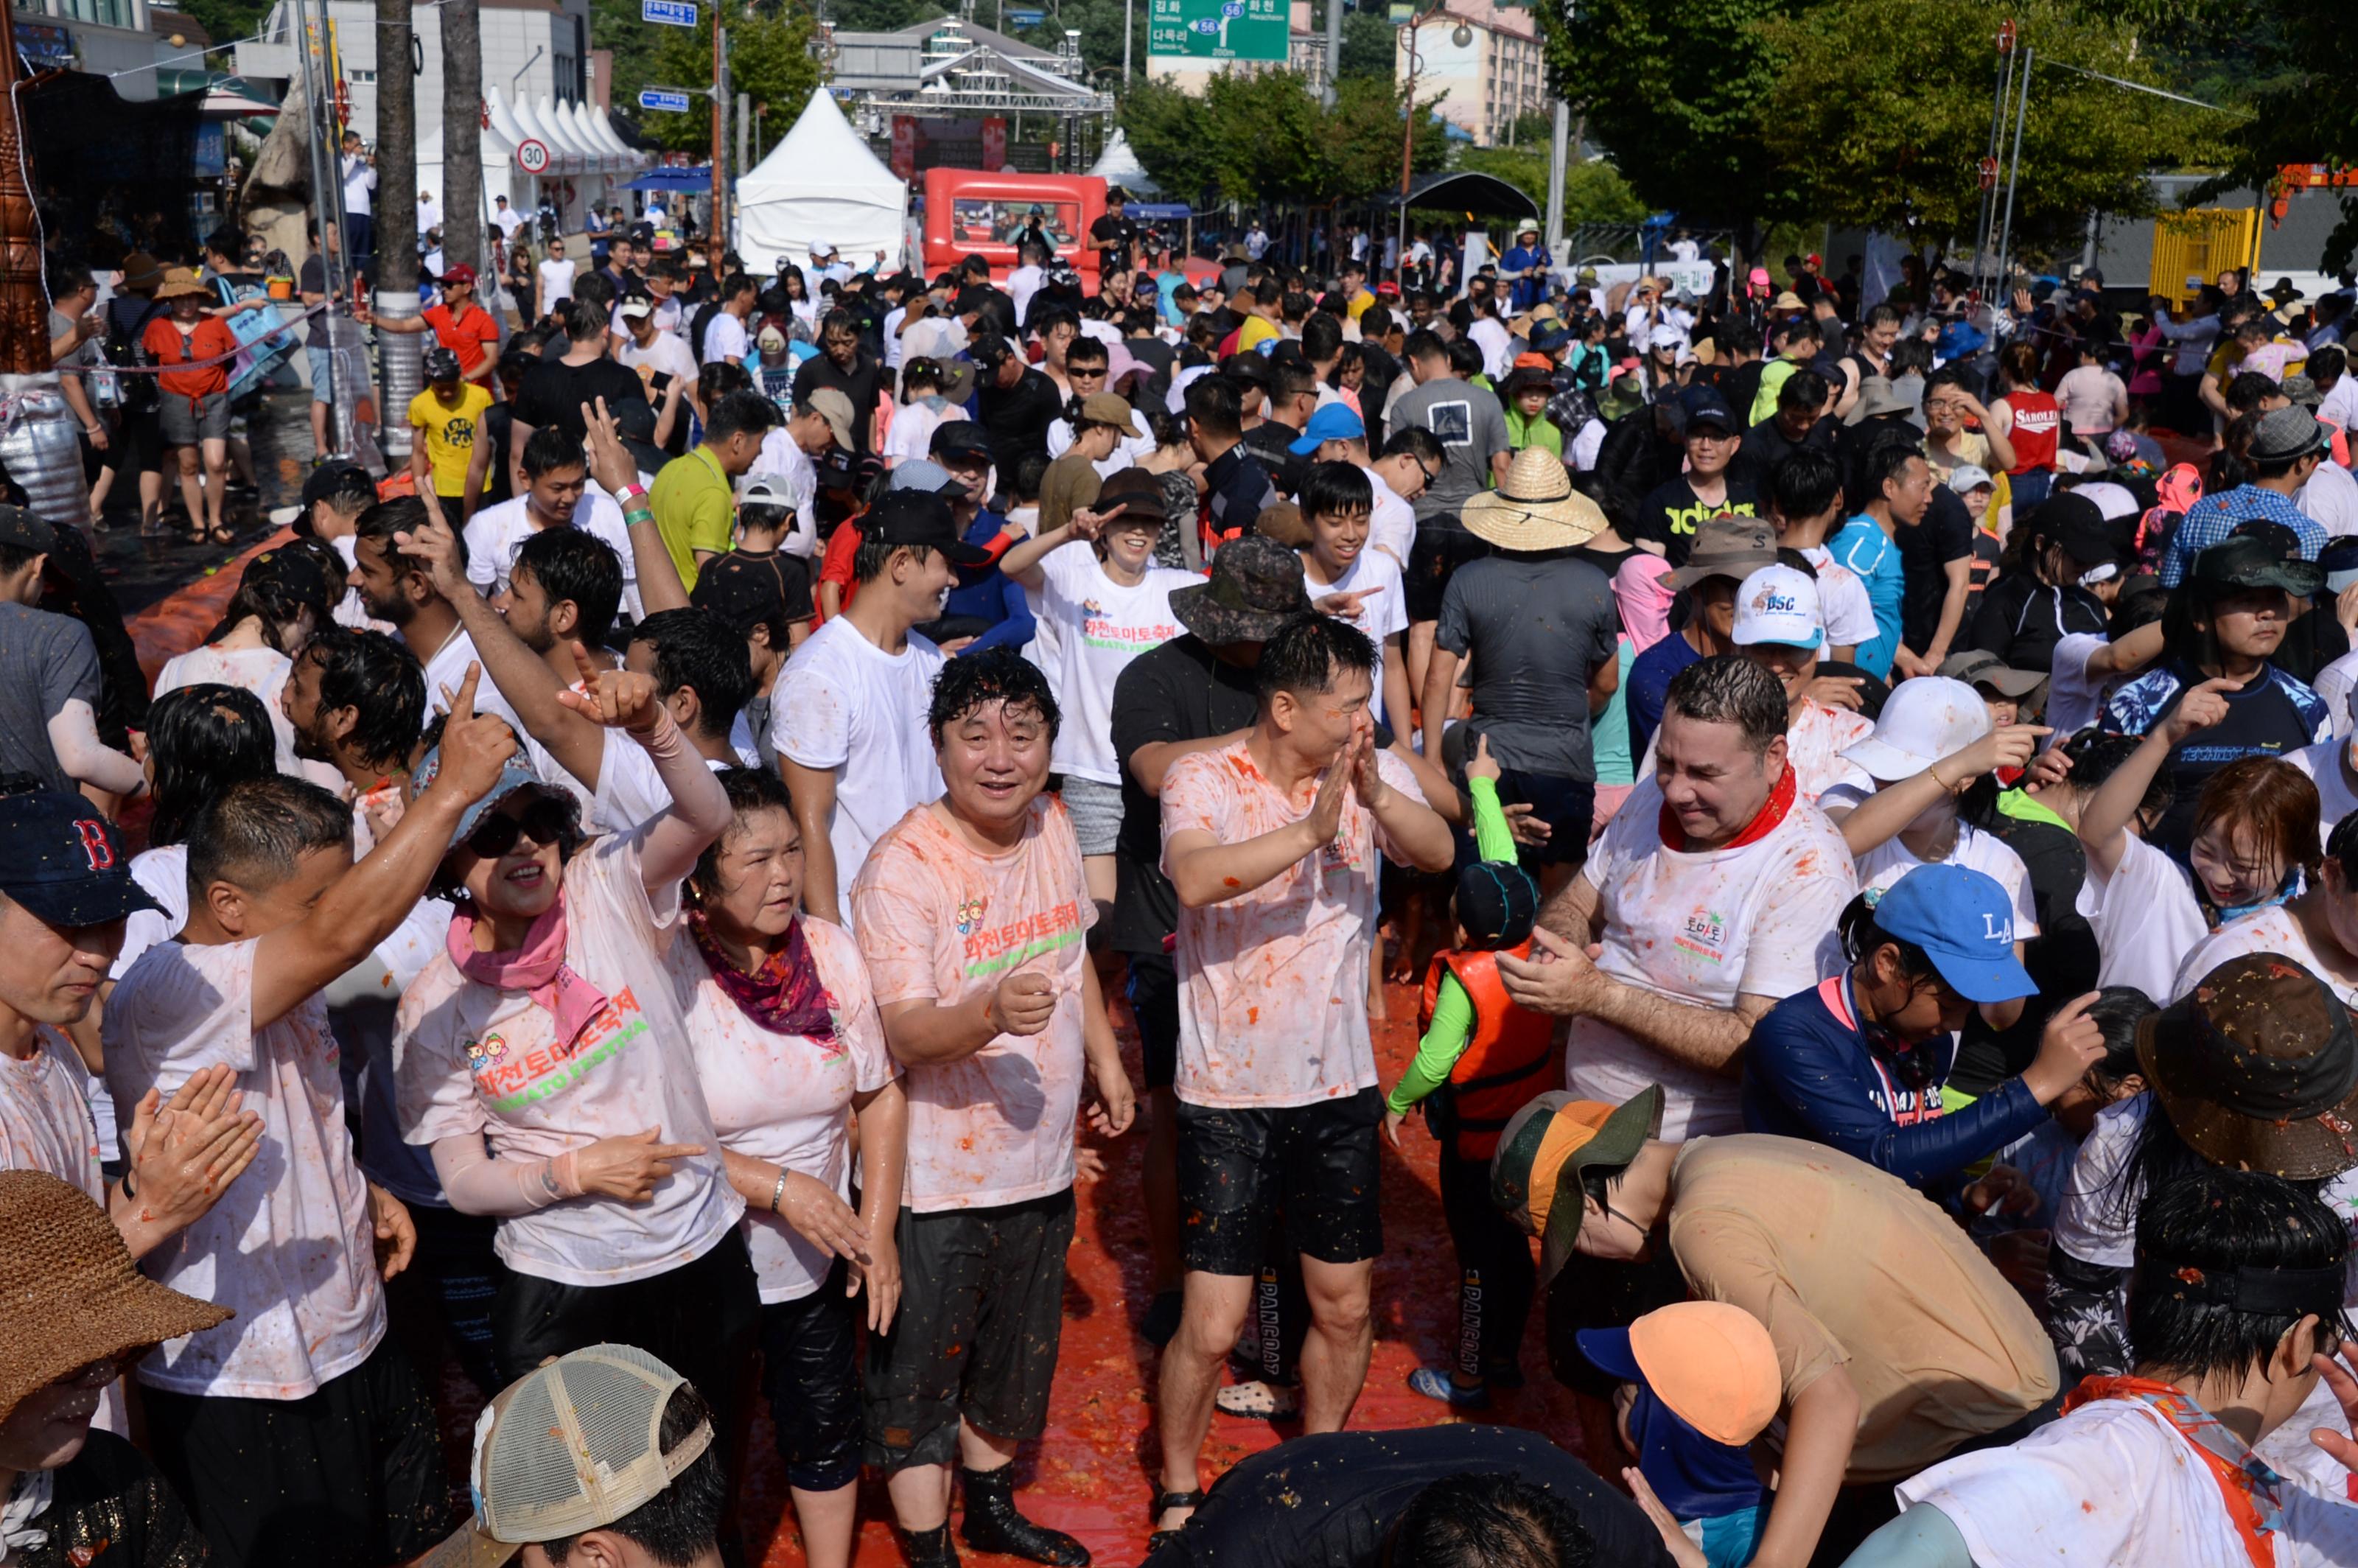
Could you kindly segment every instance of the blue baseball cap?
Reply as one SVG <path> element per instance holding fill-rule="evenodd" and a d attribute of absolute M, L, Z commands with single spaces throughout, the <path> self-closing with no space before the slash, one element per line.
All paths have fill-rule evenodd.
<path fill-rule="evenodd" d="M 1336 401 L 1314 411 L 1302 437 L 1289 444 L 1289 451 L 1297 457 L 1313 455 L 1320 445 L 1329 440 L 1363 440 L 1367 434 L 1363 419 L 1346 404 Z"/>
<path fill-rule="evenodd" d="M 572 807 L 578 824 L 579 801 L 570 792 L 547 785 L 525 762 L 522 752 L 508 761 L 492 788 L 465 810 L 450 836 L 448 848 L 454 849 L 465 841 L 483 820 L 516 793 L 528 790 Z M 438 776 L 441 760 L 439 743 L 428 751 L 412 773 L 407 798 L 413 803 L 426 793 Z"/>
<path fill-rule="evenodd" d="M 1884 892 L 1873 908 L 1874 923 L 1886 935 L 1923 948 L 1943 980 L 1970 1002 L 1994 1003 L 2031 996 L 2039 989 L 2015 954 L 2014 910 L 2010 895 L 1997 881 L 1985 873 L 1952 863 L 1918 866 Z"/>
<path fill-rule="evenodd" d="M 0 797 L 0 892 L 49 925 L 70 929 L 110 924 L 140 910 L 160 910 L 160 905 L 131 877 L 129 857 L 115 828 L 84 797 L 51 789 L 38 789 Z"/>

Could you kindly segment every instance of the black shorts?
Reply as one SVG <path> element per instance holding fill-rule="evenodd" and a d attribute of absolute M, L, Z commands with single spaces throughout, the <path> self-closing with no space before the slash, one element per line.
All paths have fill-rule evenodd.
<path fill-rule="evenodd" d="M 1530 804 L 1536 817 L 1549 825 L 1551 831 L 1547 842 L 1528 852 L 1537 863 L 1578 866 L 1585 862 L 1595 818 L 1595 785 L 1559 776 L 1503 768 L 1497 784 L 1501 805 Z M 1469 832 L 1463 842 L 1470 854 L 1473 840 Z"/>
<path fill-rule="evenodd" d="M 1447 580 L 1458 567 L 1492 554 L 1492 546 L 1465 529 L 1454 514 L 1444 514 L 1419 522 L 1403 580 L 1403 606 L 1412 624 L 1437 621 Z"/>
<path fill-rule="evenodd" d="M 1141 1038 L 1145 1090 L 1169 1089 L 1174 1085 L 1180 1027 L 1175 960 L 1168 954 L 1131 955 L 1129 958 L 1128 992 Z"/>
<path fill-rule="evenodd" d="M 778 1445 L 792 1488 L 817 1493 L 831 1492 L 858 1481 L 861 1465 L 861 1422 L 856 1349 L 857 1325 L 863 1299 L 846 1296 L 846 1265 L 838 1259 L 817 1291 L 797 1299 L 762 1305 L 763 1384 L 771 1405 Z"/>
<path fill-rule="evenodd" d="M 994 1438 L 1022 1442 L 1044 1432 L 1060 1339 L 1065 1258 L 1075 1234 L 1076 1202 L 1070 1190 L 1008 1206 L 902 1215 L 899 1235 L 903 1292 L 892 1333 L 870 1336 L 864 1386 L 868 1462 L 886 1470 L 956 1462 L 960 1417 Z"/>
<path fill-rule="evenodd" d="M 1378 1089 L 1370 1086 L 1356 1094 L 1302 1106 L 1260 1109 L 1217 1108 L 1181 1102 L 1178 1108 L 1180 1201 L 1185 1268 L 1191 1271 L 1238 1277 L 1254 1275 L 1262 1260 L 1269 1226 L 1282 1211 L 1289 1247 L 1305 1257 L 1332 1264 L 1371 1260 L 1382 1253 L 1378 1137 L 1384 1104 Z"/>
<path fill-rule="evenodd" d="M 151 1454 L 209 1541 L 215 1562 L 263 1568 L 376 1568 L 416 1558 L 455 1528 L 432 1402 L 409 1359 L 389 1336 L 358 1366 L 297 1400 L 191 1395 L 142 1388 Z"/>

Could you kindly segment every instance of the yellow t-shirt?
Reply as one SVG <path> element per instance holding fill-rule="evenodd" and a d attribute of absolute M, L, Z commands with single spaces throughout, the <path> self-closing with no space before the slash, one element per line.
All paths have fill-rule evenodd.
<path fill-rule="evenodd" d="M 1282 332 L 1278 325 L 1265 318 L 1255 315 L 1247 318 L 1240 330 L 1238 339 L 1238 351 L 1252 350 L 1261 341 L 1282 338 Z"/>
<path fill-rule="evenodd" d="M 456 407 L 444 404 L 430 387 L 411 399 L 407 417 L 413 428 L 422 433 L 436 495 L 447 497 L 463 496 L 479 417 L 492 401 L 490 392 L 480 384 L 462 384 Z"/>

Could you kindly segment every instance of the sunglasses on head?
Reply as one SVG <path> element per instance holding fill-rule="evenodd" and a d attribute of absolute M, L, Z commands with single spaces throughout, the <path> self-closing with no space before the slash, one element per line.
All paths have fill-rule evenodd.
<path fill-rule="evenodd" d="M 510 851 L 523 836 L 527 835 L 538 845 L 562 845 L 572 831 L 573 814 L 565 803 L 542 795 L 516 816 L 495 812 L 486 816 L 465 839 L 468 849 L 481 859 L 496 860 Z"/>

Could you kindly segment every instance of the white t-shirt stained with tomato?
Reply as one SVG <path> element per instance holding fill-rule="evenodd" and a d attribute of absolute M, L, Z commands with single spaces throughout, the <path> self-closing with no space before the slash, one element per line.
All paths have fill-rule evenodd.
<path fill-rule="evenodd" d="M 656 1127 L 662 1142 L 703 1145 L 709 1152 L 676 1158 L 646 1204 L 584 1196 L 500 1220 L 494 1250 L 515 1271 L 571 1285 L 611 1285 L 656 1277 L 703 1255 L 737 1224 L 746 1206 L 725 1180 L 717 1139 L 663 953 L 681 937 L 677 885 L 652 898 L 641 881 L 642 833 L 602 837 L 574 854 L 565 868 L 566 963 L 607 997 L 608 1004 L 570 1044 L 556 1040 L 555 1017 L 525 992 L 499 989 L 464 978 L 445 952 L 438 954 L 402 997 L 394 1037 L 398 1112 L 406 1141 L 424 1146 L 452 1136 L 484 1136 L 495 1158 L 534 1161 Z"/>
<path fill-rule="evenodd" d="M 1874 721 L 1856 712 L 1806 700 L 1800 717 L 1790 719 L 1787 735 L 1789 765 L 1794 770 L 1800 799 L 1814 805 L 1825 790 L 1848 779 L 1871 787 L 1872 782 L 1865 773 L 1842 756 L 1843 751 L 1873 734 Z"/>
<path fill-rule="evenodd" d="M 770 1031 L 753 1021 L 721 990 L 693 941 L 673 941 L 665 960 L 684 1001 L 687 1036 L 722 1148 L 812 1177 L 849 1201 L 848 1116 L 854 1095 L 882 1089 L 898 1072 L 887 1050 L 863 962 L 849 934 L 826 922 L 806 918 L 801 923 L 819 977 L 826 989 L 836 1033 L 831 1042 Z M 832 1260 L 780 1217 L 749 1204 L 744 1223 L 762 1301 L 766 1303 L 801 1299 L 821 1287 Z"/>
<path fill-rule="evenodd" d="M 1601 972 L 1626 984 L 1702 1007 L 1731 1010 L 1742 993 L 1780 1000 L 1817 983 L 1816 947 L 1858 888 L 1853 860 L 1840 832 L 1816 806 L 1797 797 L 1776 824 L 1752 841 L 1714 850 L 1688 851 L 1666 848 L 1660 827 L 1664 801 L 1655 779 L 1642 776 L 1587 860 L 1582 873 L 1598 891 L 1602 941 Z M 1593 1018 L 1574 1017 L 1569 1031 L 1566 1086 L 1583 1098 L 1618 1104 L 1657 1082 L 1668 1091 L 1661 1138 L 1668 1141 L 1743 1131 L 1737 1080 L 1688 1066 Z"/>
<path fill-rule="evenodd" d="M 170 1392 L 282 1400 L 302 1400 L 366 1359 L 383 1337 L 386 1322 L 364 1184 L 347 1129 L 338 1048 L 318 994 L 260 1029 L 254 1022 L 252 989 L 258 939 L 212 946 L 166 941 L 150 947 L 118 982 L 101 1025 L 107 1082 L 118 1107 L 126 1112 L 152 1087 L 168 1101 L 200 1069 L 221 1063 L 233 1069 L 244 1108 L 262 1116 L 262 1137 L 256 1159 L 207 1214 L 142 1261 L 146 1274 L 175 1290 L 233 1310 L 237 1315 L 213 1329 L 167 1343 L 139 1366 L 141 1382 Z"/>
<path fill-rule="evenodd" d="M 1176 950 L 1181 1029 L 1175 1091 L 1187 1103 L 1217 1108 L 1285 1108 L 1347 1097 L 1378 1082 L 1367 1013 L 1368 968 L 1378 911 L 1379 853 L 1399 856 L 1372 813 L 1347 789 L 1336 838 L 1267 882 L 1226 901 L 1180 912 Z M 1163 841 L 1199 829 L 1229 846 L 1288 827 L 1309 814 L 1320 781 L 1314 777 L 1290 798 L 1261 772 L 1243 741 L 1180 758 L 1166 773 L 1160 799 Z M 1390 752 L 1376 753 L 1382 783 L 1422 804 L 1424 797 L 1406 765 Z"/>
<path fill-rule="evenodd" d="M 1061 623 L 1046 672 L 1064 710 L 1051 764 L 1059 772 L 1117 785 L 1121 776 L 1110 740 L 1112 694 L 1116 681 L 1130 660 L 1179 635 L 1183 629 L 1169 610 L 1171 592 L 1203 581 L 1197 575 L 1173 568 L 1148 568 L 1141 583 L 1130 588 L 1115 581 L 1087 545 L 1055 549 L 1041 560 L 1043 614 Z"/>
<path fill-rule="evenodd" d="M 1086 932 L 1097 918 L 1071 820 L 1061 802 L 1044 795 L 1031 805 L 1031 820 L 1016 848 L 989 856 L 971 847 L 933 806 L 914 808 L 877 840 L 849 894 L 858 939 L 880 1011 L 914 999 L 954 1007 L 989 991 L 1017 969 L 1048 979 L 1057 1000 L 1050 1021 L 1035 1036 L 998 1035 L 975 1054 L 953 1062 L 906 1065 L 903 1089 L 910 1106 L 905 1205 L 919 1213 L 1011 1205 L 1063 1191 L 1073 1184 L 1076 1120 L 1085 1063 L 1082 1017 Z"/>

